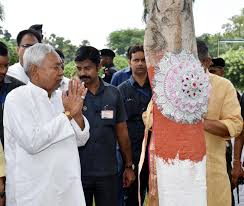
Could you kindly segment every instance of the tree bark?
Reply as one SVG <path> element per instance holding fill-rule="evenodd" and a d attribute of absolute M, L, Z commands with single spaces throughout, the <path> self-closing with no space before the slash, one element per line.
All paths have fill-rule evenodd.
<path fill-rule="evenodd" d="M 167 103 L 160 105 L 157 101 L 167 93 L 169 88 L 176 93 L 169 93 L 167 98 L 174 101 L 178 98 L 184 102 L 184 98 L 188 96 L 189 92 L 195 91 L 194 88 L 195 84 L 204 84 L 205 79 L 200 82 L 198 81 L 201 75 L 196 74 L 196 68 L 202 69 L 197 58 L 197 52 L 192 9 L 192 0 L 146 0 L 146 5 L 148 13 L 146 19 L 147 24 L 145 33 L 144 44 L 144 48 L 149 76 L 153 90 L 152 107 L 148 109 L 148 115 L 153 112 L 153 119 L 152 136 L 150 142 L 150 155 L 149 159 L 150 165 L 150 169 L 148 201 L 148 205 L 153 206 L 162 205 L 170 205 L 205 206 L 207 205 L 206 190 L 206 150 L 203 127 L 201 117 L 197 121 L 181 122 L 183 113 L 172 112 L 172 115 L 165 115 Z M 190 104 L 198 98 L 200 99 L 204 94 L 198 88 L 199 95 L 195 99 L 195 92 L 191 93 L 193 98 L 189 98 Z M 187 85 L 184 81 L 191 81 L 186 94 L 183 87 Z M 146 147 L 147 135 L 145 135 L 143 146 L 144 151 Z M 204 96 L 204 104 L 207 105 L 207 101 Z M 171 111 L 177 111 L 171 105 Z M 146 125 L 146 134 L 150 127 Z M 172 82 L 167 79 L 171 75 Z M 174 80 L 178 87 L 174 88 Z M 177 97 L 181 93 L 186 96 Z M 142 157 L 139 165 L 142 165 L 143 159 Z M 171 66 L 174 71 L 170 73 Z M 190 67 L 193 65 L 190 69 L 181 67 Z M 193 73 L 197 75 L 193 79 Z M 169 95 L 175 95 L 175 99 Z M 194 111 L 200 111 L 196 107 Z M 160 95 L 159 91 L 165 92 Z M 192 75 L 188 77 L 189 71 Z M 189 62 L 185 63 L 187 58 Z M 173 65 L 176 61 L 177 65 Z M 180 81 L 176 80 L 180 77 Z M 189 106 L 186 103 L 185 107 Z"/>
<path fill-rule="evenodd" d="M 158 58 L 154 55 L 163 51 L 179 52 L 184 49 L 193 53 L 197 57 L 196 41 L 195 36 L 193 16 L 192 9 L 192 0 L 147 0 L 146 4 L 148 12 L 147 19 L 147 26 L 146 26 L 144 46 L 145 52 L 147 58 L 148 66 L 158 64 Z"/>

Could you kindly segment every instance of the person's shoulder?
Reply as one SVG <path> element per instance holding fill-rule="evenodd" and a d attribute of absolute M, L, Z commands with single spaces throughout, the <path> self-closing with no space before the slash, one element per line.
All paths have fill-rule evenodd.
<path fill-rule="evenodd" d="M 128 72 L 129 71 L 130 71 L 129 67 L 127 67 L 122 69 L 121 69 L 117 71 L 114 75 L 117 76 L 123 75 L 123 74 Z"/>
<path fill-rule="evenodd" d="M 210 72 L 210 78 L 214 84 L 221 85 L 223 86 L 221 87 L 231 87 L 235 88 L 234 87 L 230 80 L 227 79 L 223 77 L 217 76 L 219 75 L 211 74 Z"/>
<path fill-rule="evenodd" d="M 6 83 L 11 85 L 12 87 L 16 87 L 20 86 L 25 85 L 24 83 L 17 79 L 11 76 L 7 75 L 6 74 L 5 79 Z"/>
<path fill-rule="evenodd" d="M 20 69 L 22 67 L 20 63 L 18 62 L 10 66 L 9 67 L 7 73 L 7 74 L 14 73 L 19 71 L 19 67 Z"/>
<path fill-rule="evenodd" d="M 120 70 L 118 71 L 113 74 L 113 78 L 117 78 L 121 75 L 122 71 Z"/>
<path fill-rule="evenodd" d="M 9 101 L 11 100 L 15 101 L 15 99 L 24 98 L 26 98 L 27 90 L 27 85 L 24 85 L 20 86 L 16 88 L 11 90 L 8 94 L 6 98 L 6 102 L 8 99 Z"/>
<path fill-rule="evenodd" d="M 105 82 L 104 83 L 105 90 L 109 91 L 110 96 L 111 95 L 115 95 L 114 96 L 121 94 L 120 93 L 119 89 L 115 86 Z"/>
<path fill-rule="evenodd" d="M 118 90 L 117 87 L 104 81 L 103 80 L 104 88 L 114 91 Z"/>
<path fill-rule="evenodd" d="M 116 73 L 118 71 L 116 67 L 114 66 L 109 68 L 112 73 Z"/>
<path fill-rule="evenodd" d="M 124 89 L 130 87 L 131 87 L 130 81 L 128 78 L 127 80 L 121 83 L 118 87 L 120 89 Z"/>
<path fill-rule="evenodd" d="M 14 65 L 10 65 L 8 69 L 12 69 L 20 67 L 22 67 L 20 63 L 21 62 L 17 62 L 17 63 L 12 64 Z"/>

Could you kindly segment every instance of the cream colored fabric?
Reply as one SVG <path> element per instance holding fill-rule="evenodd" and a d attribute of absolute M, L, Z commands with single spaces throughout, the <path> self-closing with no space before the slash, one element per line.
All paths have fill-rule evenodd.
<path fill-rule="evenodd" d="M 226 164 L 225 154 L 226 150 L 225 139 L 221 137 L 205 132 L 207 153 L 207 190 L 208 206 L 231 206 L 231 195 L 230 184 L 227 173 Z M 225 124 L 229 131 L 231 137 L 237 137 L 242 130 L 243 123 L 242 121 L 239 103 L 237 99 L 236 91 L 231 82 L 228 80 L 212 74 L 210 74 L 210 80 L 212 88 L 210 98 L 209 96 L 208 111 L 205 118 L 212 120 L 218 120 Z"/>
<path fill-rule="evenodd" d="M 156 169 L 155 156 L 155 151 L 154 136 L 152 132 L 149 145 L 149 190 L 147 194 L 147 200 L 146 205 L 149 206 L 158 206 L 159 204 L 158 198 L 157 181 Z M 147 109 L 142 115 L 143 120 L 145 127 L 145 134 L 144 139 L 142 145 L 142 151 L 140 160 L 139 165 L 139 175 L 141 170 L 145 157 L 146 146 L 148 141 L 148 136 L 149 130 L 152 130 L 153 118 L 153 104 L 152 100 L 151 100 L 148 105 Z M 138 194 L 140 195 L 140 191 L 138 187 Z M 139 203 L 140 201 L 140 197 L 139 195 Z M 139 184 L 140 186 L 140 181 Z"/>
<path fill-rule="evenodd" d="M 4 177 L 5 175 L 5 162 L 3 148 L 1 142 L 0 143 L 0 177 Z"/>

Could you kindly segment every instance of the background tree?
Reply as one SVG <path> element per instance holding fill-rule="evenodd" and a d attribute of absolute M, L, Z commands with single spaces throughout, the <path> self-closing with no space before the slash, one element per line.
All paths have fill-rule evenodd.
<path fill-rule="evenodd" d="M 70 61 L 70 62 L 65 64 L 64 75 L 65 76 L 69 78 L 75 77 L 74 76 L 76 72 L 75 64 L 74 61 Z"/>
<path fill-rule="evenodd" d="M 5 38 L 7 37 L 3 34 L 0 34 L 0 41 L 4 42 L 7 46 L 9 51 L 9 55 L 10 59 L 8 60 L 10 60 L 9 64 L 12 65 L 17 62 L 18 62 L 18 57 L 16 49 L 16 41 L 15 39 L 11 39 L 10 40 L 11 34 L 9 34 L 10 37 L 9 38 Z"/>
<path fill-rule="evenodd" d="M 227 51 L 223 56 L 222 54 L 222 58 L 224 58 L 226 63 L 225 70 L 225 77 L 231 81 L 235 86 L 237 88 L 242 91 L 244 91 L 244 49 L 242 48 L 241 48 L 237 50 L 231 50 Z"/>
<path fill-rule="evenodd" d="M 4 19 L 4 9 L 2 4 L 0 2 L 0 21 L 3 21 Z"/>
<path fill-rule="evenodd" d="M 225 59 L 227 63 L 225 77 L 231 81 L 237 89 L 244 92 L 243 83 L 243 73 L 244 61 L 243 56 L 244 46 L 244 42 L 237 43 L 233 42 L 231 43 L 223 43 L 219 44 L 219 54 Z M 243 7 L 239 15 L 235 15 L 230 18 L 228 23 L 223 24 L 222 28 L 225 30 L 223 34 L 219 33 L 211 35 L 212 34 L 204 34 L 199 37 L 198 38 L 204 41 L 208 44 L 210 53 L 212 57 L 217 57 L 218 53 L 218 40 L 244 40 L 244 9 Z M 237 57 L 241 54 L 242 56 Z"/>
<path fill-rule="evenodd" d="M 119 70 L 124 68 L 128 66 L 128 61 L 126 57 L 120 55 L 116 55 L 116 57 L 115 57 L 113 62 L 114 62 L 115 67 Z"/>
<path fill-rule="evenodd" d="M 244 37 L 244 8 L 242 8 L 240 15 L 235 15 L 230 18 L 229 19 L 230 23 L 223 24 L 222 28 L 225 29 L 225 35 L 229 37 Z"/>
<path fill-rule="evenodd" d="M 144 40 L 144 30 L 136 29 L 128 29 L 124 30 L 118 30 L 113 32 L 109 34 L 108 39 L 107 38 L 109 48 L 116 52 L 117 54 L 122 55 L 126 55 L 127 50 L 130 45 L 139 44 L 143 44 Z"/>
<path fill-rule="evenodd" d="M 75 57 L 75 53 L 78 47 L 72 44 L 70 40 L 66 40 L 62 37 L 59 37 L 54 34 L 52 34 L 48 37 L 45 37 L 44 40 L 45 43 L 47 43 L 51 44 L 54 48 L 59 49 L 64 53 L 65 57 L 65 60 L 68 64 L 71 61 L 73 61 Z"/>
<path fill-rule="evenodd" d="M 3 34 L 3 38 L 7 41 L 9 41 L 10 40 L 12 36 L 8 31 L 9 30 L 4 30 Z"/>

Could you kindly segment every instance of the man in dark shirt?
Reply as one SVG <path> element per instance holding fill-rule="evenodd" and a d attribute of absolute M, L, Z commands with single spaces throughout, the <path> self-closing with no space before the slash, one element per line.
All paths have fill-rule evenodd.
<path fill-rule="evenodd" d="M 19 86 L 23 85 L 23 83 L 16 79 L 7 75 L 6 74 L 8 70 L 9 62 L 8 50 L 6 45 L 4 43 L 0 42 L 0 101 L 1 105 L 0 114 L 0 138 L 3 146 L 4 144 L 3 125 L 3 112 L 5 99 L 8 93 L 13 89 Z"/>
<path fill-rule="evenodd" d="M 125 81 L 129 79 L 132 73 L 131 70 L 130 66 L 129 66 L 127 67 L 126 67 L 118 71 L 113 75 L 111 80 L 111 84 L 117 87 L 118 86 Z M 133 49 L 134 46 L 137 46 L 135 45 L 131 46 L 130 46 L 127 51 L 127 57 L 130 62 L 130 57 L 129 55 L 131 47 Z"/>
<path fill-rule="evenodd" d="M 123 178 L 124 187 L 129 187 L 135 178 L 132 162 L 132 155 L 126 122 L 126 115 L 121 95 L 118 89 L 106 83 L 101 79 L 98 76 L 100 61 L 100 56 L 99 52 L 96 48 L 89 46 L 81 46 L 77 51 L 75 62 L 78 76 L 88 89 L 83 108 L 83 113 L 88 120 L 90 125 L 90 137 L 85 146 L 79 148 L 82 175 L 82 182 L 87 206 L 92 206 L 93 196 L 94 196 L 96 205 L 105 206 L 117 206 L 117 195 L 118 181 L 117 174 L 116 151 L 116 140 L 119 143 L 125 164 L 125 168 Z"/>
<path fill-rule="evenodd" d="M 108 49 L 102 49 L 101 51 L 100 49 L 101 59 L 101 64 L 104 70 L 104 74 L 103 81 L 108 82 L 106 83 L 111 83 L 112 76 L 117 72 L 117 70 L 114 65 L 113 60 L 115 56 L 115 54 L 112 50 Z"/>
<path fill-rule="evenodd" d="M 129 54 L 130 58 L 129 62 L 132 73 L 132 76 L 118 87 L 121 92 L 124 101 L 127 114 L 127 123 L 129 135 L 131 141 L 133 154 L 133 162 L 135 166 L 135 172 L 138 173 L 138 163 L 139 163 L 145 127 L 142 118 L 142 114 L 146 109 L 151 98 L 152 94 L 150 84 L 148 79 L 147 70 L 144 53 L 143 46 L 138 45 L 132 48 Z M 125 206 L 139 206 L 138 200 L 137 191 L 138 193 L 138 179 L 127 189 L 125 189 Z M 146 192 L 148 188 L 148 162 L 149 161 L 145 160 L 140 176 L 141 203 L 143 203 Z M 147 153 L 145 158 L 147 159 Z"/>

